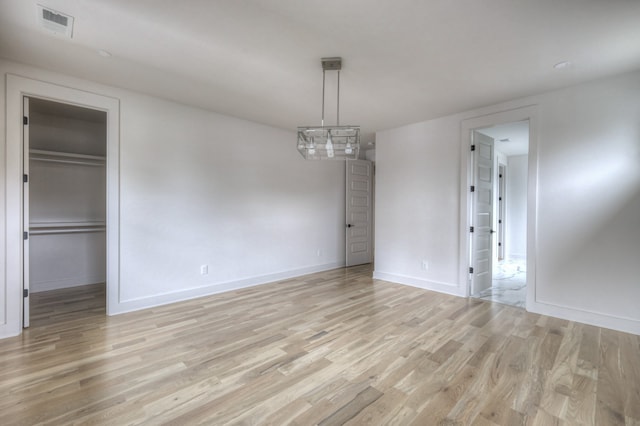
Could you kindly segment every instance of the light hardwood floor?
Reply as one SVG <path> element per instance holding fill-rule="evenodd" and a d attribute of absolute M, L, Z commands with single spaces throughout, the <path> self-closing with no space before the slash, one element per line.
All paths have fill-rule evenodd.
<path fill-rule="evenodd" d="M 104 288 L 93 286 L 33 295 L 33 326 L 19 337 L 0 341 L 0 424 L 94 424 L 117 425 L 140 424 L 206 424 L 335 425 L 339 424 L 458 425 L 531 424 L 640 425 L 640 337 L 530 313 L 504 305 L 460 298 L 371 279 L 368 266 L 336 270 L 113 317 L 104 316 Z"/>

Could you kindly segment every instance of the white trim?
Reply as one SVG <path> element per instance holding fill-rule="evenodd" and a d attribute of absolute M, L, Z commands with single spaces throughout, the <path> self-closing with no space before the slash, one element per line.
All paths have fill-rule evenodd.
<path fill-rule="evenodd" d="M 527 310 L 534 313 L 550 316 L 583 323 L 595 326 L 631 333 L 636 335 L 640 335 L 640 321 L 628 318 L 620 317 L 593 311 L 587 311 L 550 303 L 535 300 L 531 302 L 527 301 Z"/>
<path fill-rule="evenodd" d="M 23 207 L 22 198 L 23 187 L 22 176 L 23 159 L 22 150 L 22 96 L 29 96 L 101 110 L 107 112 L 107 153 L 106 157 L 107 169 L 107 271 L 106 276 L 107 314 L 112 315 L 116 310 L 119 300 L 119 131 L 120 107 L 118 99 L 55 84 L 11 74 L 6 74 L 6 143 L 5 172 L 6 204 L 5 208 L 6 228 L 5 258 L 6 270 L 5 274 L 6 296 L 5 302 L 6 320 L 0 327 L 0 338 L 18 335 L 22 332 L 22 299 L 23 265 L 22 214 Z"/>
<path fill-rule="evenodd" d="M 197 287 L 183 290 L 168 292 L 147 297 L 125 300 L 120 302 L 113 314 L 118 314 L 150 308 L 216 294 L 275 282 L 314 273 L 345 267 L 344 261 L 325 264 L 307 267 L 237 280 L 210 284 L 205 286 Z"/>
<path fill-rule="evenodd" d="M 373 279 L 381 280 L 405 285 L 438 292 L 456 296 L 464 296 L 458 284 L 454 283 L 450 283 L 440 282 L 414 277 L 396 274 L 384 273 L 386 272 L 373 271 Z"/>
<path fill-rule="evenodd" d="M 76 277 L 64 279 L 43 281 L 38 282 L 36 281 L 31 281 L 30 286 L 30 293 L 37 293 L 41 292 L 74 287 L 104 283 L 105 281 L 104 276 L 83 276 L 81 277 Z"/>
<path fill-rule="evenodd" d="M 471 195 L 468 189 L 471 184 L 472 175 L 472 168 L 470 150 L 471 134 L 473 130 L 512 122 L 529 120 L 528 186 L 527 195 L 527 295 L 527 310 L 531 310 L 529 304 L 535 300 L 536 273 L 537 209 L 537 187 L 538 165 L 537 145 L 538 136 L 537 105 L 531 105 L 504 111 L 498 112 L 467 119 L 461 122 L 461 159 L 460 202 L 460 233 L 459 256 L 460 261 L 459 276 L 459 283 L 463 297 L 469 297 L 470 289 L 470 284 L 468 271 L 470 266 L 470 239 L 468 230 L 471 223 Z"/>

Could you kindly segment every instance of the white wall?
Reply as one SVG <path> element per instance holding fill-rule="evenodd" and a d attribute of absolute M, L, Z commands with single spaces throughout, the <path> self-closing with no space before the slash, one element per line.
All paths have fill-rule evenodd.
<path fill-rule="evenodd" d="M 49 235 L 30 235 L 30 292 L 34 293 L 39 292 L 105 282 L 105 232 L 92 232 L 90 233 L 65 233 Z"/>
<path fill-rule="evenodd" d="M 120 290 L 114 312 L 122 312 L 339 266 L 344 264 L 344 164 L 340 162 L 307 162 L 295 150 L 295 133 L 209 112 L 203 110 L 6 61 L 0 61 L 0 75 L 10 73 L 101 94 L 120 99 Z M 5 84 L 0 85 L 0 140 L 5 147 Z M 4 292 L 0 290 L 0 318 L 9 323 L 17 318 L 7 318 L 7 305 L 21 302 L 4 298 Z M 0 235 L 0 251 L 6 246 L 3 226 Z M 0 211 L 6 212 L 4 191 L 0 199 Z M 209 275 L 200 275 L 200 267 L 209 264 Z M 2 261 L 0 277 L 4 276 L 6 264 Z M 0 163 L 4 170 L 5 160 L 2 156 Z M 0 289 L 7 286 L 3 277 Z"/>
<path fill-rule="evenodd" d="M 376 133 L 376 225 L 375 277 L 387 280 L 432 288 L 444 292 L 458 294 L 458 241 L 459 211 L 460 151 L 460 119 L 454 116 L 415 124 L 392 130 Z M 429 269 L 422 270 L 422 260 L 428 263 Z"/>
<path fill-rule="evenodd" d="M 640 71 L 536 96 L 377 133 L 376 138 L 377 168 L 375 277 L 463 295 L 468 277 L 456 274 L 461 261 L 458 249 L 461 211 L 460 204 L 460 129 L 462 120 L 531 105 L 537 105 L 537 141 L 529 141 L 537 147 L 537 229 L 535 301 L 528 300 L 528 308 L 534 311 L 632 332 L 640 335 L 640 287 L 636 265 L 640 256 L 640 97 Z M 425 257 L 429 260 L 429 270 L 421 270 L 419 261 Z"/>
<path fill-rule="evenodd" d="M 527 211 L 527 189 L 528 155 L 521 155 L 519 156 L 511 156 L 507 159 L 506 190 L 506 240 L 505 253 L 507 259 L 526 259 Z"/>
<path fill-rule="evenodd" d="M 82 166 L 30 160 L 30 226 L 50 226 L 63 233 L 56 233 L 40 235 L 36 234 L 41 229 L 31 228 L 29 243 L 30 257 L 29 263 L 30 277 L 30 291 L 35 292 L 105 282 L 106 266 L 105 239 L 104 231 L 85 233 L 66 233 L 61 224 L 74 223 L 78 226 L 99 223 L 105 224 L 105 167 L 93 166 Z"/>
<path fill-rule="evenodd" d="M 334 267 L 344 263 L 344 162 L 306 162 L 296 151 L 294 133 L 142 96 L 128 97 L 122 100 L 121 185 L 121 284 L 123 301 L 132 301 L 201 286 L 207 286 L 320 267 Z M 209 264 L 209 275 L 199 275 L 202 264 Z M 324 257 L 317 257 L 317 249 L 324 253 Z"/>
<path fill-rule="evenodd" d="M 54 146 L 58 151 L 67 152 L 76 152 L 91 155 L 105 156 L 106 152 L 106 133 L 104 122 L 90 121 L 79 118 L 35 112 L 30 110 L 30 148 L 34 149 L 51 150 Z"/>

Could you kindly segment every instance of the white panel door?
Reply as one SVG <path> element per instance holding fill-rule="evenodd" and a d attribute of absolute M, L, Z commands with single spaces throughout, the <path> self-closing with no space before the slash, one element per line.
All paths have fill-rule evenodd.
<path fill-rule="evenodd" d="M 372 214 L 372 162 L 364 160 L 346 160 L 346 266 L 350 266 L 371 263 L 372 253 L 371 220 Z"/>
<path fill-rule="evenodd" d="M 25 96 L 23 99 L 23 114 L 24 118 L 23 125 L 23 174 L 26 178 L 23 181 L 23 232 L 26 237 L 23 241 L 23 327 L 29 327 L 30 323 L 30 291 L 29 256 L 30 250 L 28 234 L 30 221 L 29 198 L 30 197 L 28 180 L 29 172 L 29 98 Z"/>
<path fill-rule="evenodd" d="M 471 241 L 472 273 L 472 295 L 492 286 L 492 247 L 493 221 L 492 214 L 493 210 L 494 148 L 494 139 L 474 131 L 473 136 L 473 143 L 475 147 L 473 154 L 473 173 L 474 177 L 473 206 Z"/>

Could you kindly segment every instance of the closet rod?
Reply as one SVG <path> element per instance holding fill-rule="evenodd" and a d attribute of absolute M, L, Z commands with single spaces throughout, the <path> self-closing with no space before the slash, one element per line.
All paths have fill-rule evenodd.
<path fill-rule="evenodd" d="M 68 152 L 55 151 L 35 149 L 31 149 L 28 151 L 32 154 L 49 156 L 69 158 L 83 159 L 96 160 L 100 160 L 104 161 L 106 156 L 93 155 L 72 153 Z"/>
<path fill-rule="evenodd" d="M 84 229 L 78 228 L 71 228 L 49 229 L 38 229 L 30 230 L 29 235 L 37 235 L 60 234 L 83 233 L 88 233 L 105 232 L 106 228 L 102 227 L 103 228 L 88 228 Z"/>
<path fill-rule="evenodd" d="M 81 228 L 83 229 L 95 227 L 106 227 L 106 224 L 104 220 L 91 220 L 87 221 L 71 221 L 67 222 L 63 221 L 57 221 L 35 222 L 30 222 L 29 226 L 31 229 L 48 228 Z"/>
<path fill-rule="evenodd" d="M 33 155 L 30 159 L 34 161 L 49 162 L 56 163 L 75 164 L 79 165 L 96 166 L 103 167 L 106 165 L 103 163 L 83 161 L 70 160 L 56 159 L 43 158 L 33 157 Z"/>

